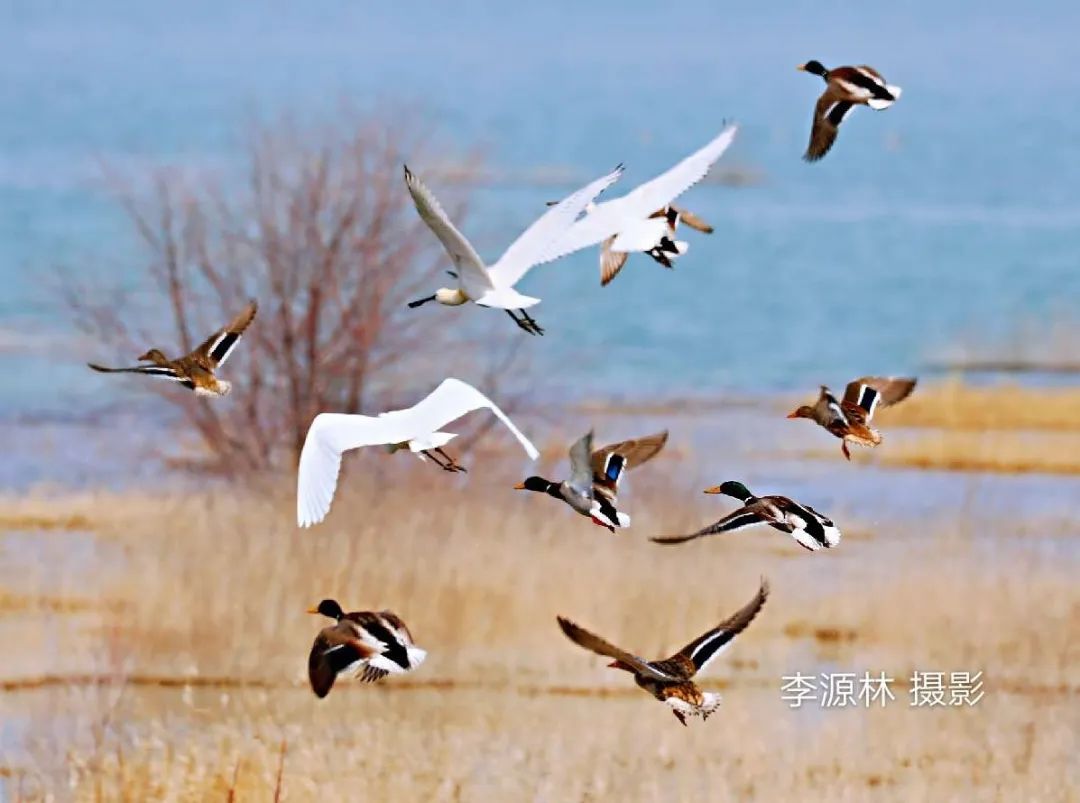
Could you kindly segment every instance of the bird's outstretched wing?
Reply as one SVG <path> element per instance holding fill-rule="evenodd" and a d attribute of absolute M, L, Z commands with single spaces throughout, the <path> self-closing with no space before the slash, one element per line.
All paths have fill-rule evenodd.
<path fill-rule="evenodd" d="M 179 382 L 190 389 L 194 389 L 194 384 L 189 377 L 183 376 L 173 367 L 162 365 L 145 365 L 117 368 L 108 367 L 93 363 L 87 363 L 88 367 L 98 372 L 107 373 L 135 373 L 161 377 Z"/>
<path fill-rule="evenodd" d="M 511 244 L 490 271 L 493 281 L 500 287 L 512 287 L 534 266 L 556 258 L 549 255 L 553 245 L 567 230 L 584 210 L 586 206 L 623 175 L 624 169 L 620 164 L 614 170 L 579 189 L 551 207 Z"/>
<path fill-rule="evenodd" d="M 762 609 L 769 593 L 769 586 L 766 579 L 762 578 L 757 592 L 751 600 L 736 612 L 712 629 L 695 639 L 680 650 L 677 654 L 691 660 L 699 673 L 703 671 L 736 636 L 744 630 Z"/>
<path fill-rule="evenodd" d="M 658 210 L 666 207 L 679 196 L 706 176 L 712 166 L 731 145 L 739 128 L 735 125 L 730 125 L 703 147 L 684 159 L 664 173 L 640 185 L 626 195 L 600 205 L 582 220 L 574 224 L 555 244 L 546 259 L 554 259 L 577 250 L 594 245 L 615 234 L 629 222 L 646 220 Z"/>
<path fill-rule="evenodd" d="M 687 209 L 677 209 L 678 215 L 678 221 L 695 230 L 704 233 L 709 234 L 713 233 L 714 228 L 700 217 Z"/>
<path fill-rule="evenodd" d="M 917 382 L 916 378 L 894 377 L 863 377 L 849 383 L 846 387 L 843 402 L 861 409 L 865 414 L 865 420 L 870 421 L 878 406 L 887 407 L 905 399 L 913 390 Z"/>
<path fill-rule="evenodd" d="M 666 545 L 678 544 L 699 538 L 743 529 L 757 525 L 768 524 L 769 520 L 754 510 L 745 507 L 734 511 L 715 523 L 692 534 L 684 535 L 653 537 L 649 539 L 653 542 Z"/>
<path fill-rule="evenodd" d="M 192 356 L 201 355 L 207 359 L 213 369 L 220 367 L 230 355 L 248 326 L 252 323 L 257 311 L 257 304 L 256 300 L 251 300 L 241 312 L 227 325 L 213 334 L 192 352 Z"/>
<path fill-rule="evenodd" d="M 837 136 L 839 127 L 854 107 L 853 103 L 837 98 L 831 91 L 826 90 L 819 99 L 815 107 L 810 140 L 807 150 L 803 157 L 805 161 L 812 162 L 819 160 L 825 156 L 832 147 Z"/>
<path fill-rule="evenodd" d="M 647 436 L 608 445 L 592 451 L 591 460 L 594 482 L 607 485 L 614 489 L 625 470 L 639 466 L 654 457 L 665 446 L 668 436 L 667 430 Z"/>
<path fill-rule="evenodd" d="M 615 235 L 604 240 L 600 256 L 601 285 L 606 286 L 616 277 L 627 261 L 629 253 L 625 251 L 614 251 L 611 247 L 615 240 Z"/>
<path fill-rule="evenodd" d="M 404 173 L 406 185 L 421 218 L 438 238 L 457 269 L 459 280 L 476 293 L 492 287 L 492 282 L 484 263 L 471 244 L 453 224 L 434 195 L 422 181 L 405 166 Z"/>
<path fill-rule="evenodd" d="M 322 413 L 312 422 L 300 456 L 297 493 L 297 514 L 299 526 L 305 527 L 321 521 L 328 513 L 336 487 L 343 452 L 364 446 L 403 443 L 414 438 L 432 434 L 448 423 L 472 411 L 483 408 L 489 409 L 512 433 L 533 460 L 539 455 L 537 449 L 500 409 L 489 399 L 473 387 L 455 378 L 447 378 L 431 394 L 413 407 L 374 416 Z"/>
<path fill-rule="evenodd" d="M 378 653 L 378 648 L 366 643 L 336 627 L 324 628 L 316 637 L 309 655 L 308 669 L 309 679 L 313 692 L 321 699 L 328 694 L 338 674 L 346 668 L 357 662 L 369 659 Z"/>
<path fill-rule="evenodd" d="M 591 429 L 581 437 L 571 446 L 569 453 L 571 468 L 569 483 L 578 493 L 589 498 L 593 497 L 593 472 L 591 459 L 592 453 L 593 433 Z"/>
<path fill-rule="evenodd" d="M 566 636 L 575 643 L 584 648 L 600 655 L 615 659 L 633 668 L 636 672 L 663 681 L 678 681 L 683 679 L 668 674 L 658 669 L 643 659 L 611 644 L 602 638 L 569 620 L 560 616 L 556 620 Z"/>

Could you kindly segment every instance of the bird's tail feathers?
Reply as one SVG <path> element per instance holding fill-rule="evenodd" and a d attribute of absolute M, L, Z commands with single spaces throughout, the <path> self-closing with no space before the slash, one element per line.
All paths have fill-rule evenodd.
<path fill-rule="evenodd" d="M 872 98 L 867 101 L 867 105 L 874 110 L 882 110 L 887 108 L 893 104 L 901 95 L 902 91 L 901 87 L 893 85 L 887 85 L 886 89 L 892 97 L 892 99 L 876 98 Z"/>

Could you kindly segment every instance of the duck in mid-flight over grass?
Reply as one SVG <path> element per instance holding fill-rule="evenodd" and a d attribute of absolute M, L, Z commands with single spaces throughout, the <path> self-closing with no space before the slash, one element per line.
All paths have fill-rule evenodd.
<path fill-rule="evenodd" d="M 901 87 L 888 85 L 879 73 L 867 65 L 838 67 L 828 70 L 818 61 L 812 60 L 796 68 L 821 77 L 828 84 L 816 104 L 809 146 L 803 158 L 809 162 L 817 161 L 826 155 L 834 144 L 840 125 L 856 105 L 865 105 L 876 110 L 882 110 L 892 105 L 901 95 Z"/>
<path fill-rule="evenodd" d="M 629 527 L 631 517 L 616 509 L 618 484 L 624 472 L 651 459 L 663 448 L 668 436 L 666 431 L 640 438 L 609 445 L 596 450 L 592 448 L 593 434 L 590 430 L 570 448 L 571 476 L 569 480 L 554 482 L 538 476 L 531 476 L 514 487 L 518 490 L 528 490 L 546 494 L 563 501 L 581 515 L 591 518 L 593 522 L 614 532 L 616 528 Z"/>
<path fill-rule="evenodd" d="M 785 496 L 773 495 L 758 497 L 754 495 L 740 482 L 728 481 L 720 485 L 705 490 L 705 494 L 724 494 L 743 501 L 744 506 L 711 525 L 691 534 L 685 535 L 656 537 L 649 539 L 657 543 L 669 545 L 681 543 L 703 537 L 737 531 L 760 525 L 766 525 L 791 535 L 795 541 L 808 550 L 815 551 L 836 546 L 840 541 L 841 533 L 830 519 L 807 505 L 799 503 Z"/>
<path fill-rule="evenodd" d="M 162 377 L 177 382 L 201 396 L 225 396 L 231 391 L 231 383 L 218 378 L 215 373 L 225 362 L 256 315 L 257 305 L 253 299 L 229 324 L 216 332 L 191 352 L 176 359 L 168 359 L 158 348 L 151 349 L 137 359 L 149 364 L 122 368 L 111 368 L 92 363 L 88 364 L 91 369 L 105 373 L 135 373 Z"/>
<path fill-rule="evenodd" d="M 662 660 L 648 661 L 617 647 L 564 617 L 557 617 L 558 623 L 566 636 L 581 647 L 614 660 L 608 666 L 632 673 L 637 685 L 670 707 L 677 720 L 686 727 L 687 716 L 701 716 L 703 721 L 717 709 L 721 701 L 721 695 L 711 692 L 703 692 L 691 679 L 705 671 L 713 661 L 751 622 L 763 608 L 769 592 L 768 582 L 762 577 L 759 589 L 751 601 L 718 625 L 692 641 L 672 656 Z"/>
<path fill-rule="evenodd" d="M 883 436 L 869 425 L 877 408 L 890 406 L 906 399 L 916 387 L 917 379 L 909 377 L 863 377 L 847 384 L 843 399 L 839 401 L 825 385 L 821 386 L 819 396 L 814 405 L 802 405 L 788 415 L 789 419 L 807 418 L 813 421 L 841 440 L 841 450 L 846 459 L 851 460 L 848 442 L 871 448 L 881 443 Z"/>
<path fill-rule="evenodd" d="M 325 598 L 318 606 L 307 610 L 312 614 L 320 614 L 335 620 L 335 624 L 322 629 L 315 638 L 309 657 L 308 670 L 310 684 L 316 696 L 322 699 L 329 693 L 338 675 L 351 674 L 366 682 L 377 681 L 389 674 L 401 674 L 417 668 L 425 659 L 426 651 L 416 646 L 405 623 L 392 611 L 345 613 L 337 601 Z"/>

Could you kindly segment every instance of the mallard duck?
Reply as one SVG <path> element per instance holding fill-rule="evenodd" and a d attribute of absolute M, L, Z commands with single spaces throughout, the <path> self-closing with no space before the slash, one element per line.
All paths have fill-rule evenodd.
<path fill-rule="evenodd" d="M 457 435 L 440 431 L 441 427 L 475 410 L 488 409 L 507 427 L 533 460 L 540 455 L 531 442 L 491 400 L 470 385 L 455 378 L 447 378 L 428 396 L 412 407 L 371 416 L 348 414 L 322 413 L 316 416 L 309 429 L 300 455 L 297 484 L 297 517 L 299 526 L 306 527 L 322 521 L 329 511 L 336 489 L 343 452 L 367 446 L 383 445 L 389 453 L 407 450 L 447 471 L 466 471 L 440 448 Z"/>
<path fill-rule="evenodd" d="M 563 233 L 594 198 L 619 178 L 624 169 L 620 166 L 605 176 L 590 183 L 553 206 L 510 245 L 496 263 L 488 267 L 465 237 L 457 230 L 431 191 L 405 166 L 405 182 L 421 218 L 438 238 L 455 265 L 454 277 L 458 282 L 458 288 L 441 288 L 432 295 L 408 303 L 412 309 L 433 301 L 449 306 L 458 306 L 471 301 L 481 306 L 503 309 L 528 334 L 543 335 L 543 330 L 525 310 L 541 300 L 523 295 L 513 288 L 532 267 L 555 258 L 546 255 L 551 242 Z"/>
<path fill-rule="evenodd" d="M 687 210 L 668 205 L 650 215 L 647 222 L 663 219 L 667 225 L 666 231 L 655 245 L 648 249 L 642 251 L 663 267 L 673 269 L 673 260 L 687 252 L 689 247 L 687 242 L 674 239 L 679 223 L 684 224 L 702 233 L 711 234 L 714 229 L 701 218 Z M 615 250 L 620 235 L 613 235 L 602 243 L 600 260 L 601 272 L 601 285 L 605 286 L 612 281 L 625 264 L 629 256 L 629 251 Z"/>
<path fill-rule="evenodd" d="M 810 162 L 819 160 L 827 154 L 836 139 L 839 127 L 855 105 L 865 105 L 876 110 L 885 109 L 901 96 L 901 87 L 886 84 L 885 79 L 874 69 L 866 65 L 839 67 L 829 70 L 816 60 L 811 60 L 796 69 L 822 77 L 828 85 L 816 104 L 809 146 L 803 158 Z"/>
<path fill-rule="evenodd" d="M 231 383 L 216 377 L 215 371 L 223 365 L 256 315 L 257 307 L 256 301 L 252 300 L 239 315 L 225 327 L 217 331 L 190 353 L 176 359 L 168 359 L 158 348 L 151 349 L 137 359 L 150 364 L 123 368 L 111 368 L 88 362 L 90 369 L 105 373 L 136 373 L 162 377 L 178 382 L 200 396 L 225 396 L 231 391 Z"/>
<path fill-rule="evenodd" d="M 677 223 L 681 222 L 707 234 L 713 229 L 696 215 L 672 206 L 674 200 L 706 176 L 714 163 L 723 155 L 735 138 L 738 126 L 732 125 L 726 127 L 710 142 L 662 174 L 638 186 L 622 197 L 599 203 L 591 203 L 585 207 L 585 216 L 569 228 L 553 245 L 547 258 L 554 258 L 602 242 L 600 261 L 601 285 L 607 285 L 620 271 L 631 252 L 644 252 L 665 267 L 672 268 L 672 259 L 686 252 L 688 243 L 673 240 Z"/>
<path fill-rule="evenodd" d="M 812 551 L 835 546 L 840 542 L 841 533 L 831 520 L 809 506 L 795 502 L 787 497 L 776 495 L 756 497 L 741 482 L 727 481 L 720 485 L 705 490 L 705 494 L 724 494 L 743 501 L 744 506 L 711 525 L 689 535 L 655 537 L 650 540 L 660 544 L 677 544 L 707 536 L 736 531 L 759 525 L 766 525 L 789 534 L 803 547 Z"/>
<path fill-rule="evenodd" d="M 307 613 L 318 614 L 334 619 L 335 624 L 322 629 L 315 638 L 309 657 L 308 670 L 311 687 L 317 697 L 322 698 L 329 693 L 338 675 L 350 673 L 367 682 L 377 681 L 389 674 L 405 673 L 417 668 L 425 659 L 426 651 L 416 646 L 405 623 L 392 611 L 345 613 L 335 599 L 324 599 L 315 607 L 308 609 Z"/>
<path fill-rule="evenodd" d="M 799 407 L 788 415 L 789 419 L 807 418 L 814 421 L 841 440 L 841 450 L 846 459 L 851 460 L 848 442 L 870 447 L 880 444 L 882 437 L 879 432 L 868 426 L 877 407 L 887 407 L 902 401 L 910 395 L 917 382 L 917 378 L 893 377 L 863 377 L 847 384 L 843 400 L 838 400 L 826 386 L 821 386 L 818 399 L 813 406 L 805 405 Z"/>
<path fill-rule="evenodd" d="M 556 618 L 566 636 L 581 647 L 613 660 L 608 666 L 632 673 L 638 686 L 669 706 L 677 720 L 686 727 L 687 716 L 701 716 L 704 721 L 717 709 L 721 701 L 721 695 L 711 692 L 703 692 L 691 679 L 705 671 L 710 664 L 731 641 L 748 626 L 765 604 L 769 591 L 768 582 L 762 577 L 759 589 L 752 600 L 727 619 L 692 641 L 672 656 L 663 660 L 647 661 L 616 646 L 562 616 Z"/>
<path fill-rule="evenodd" d="M 624 441 L 593 450 L 593 434 L 590 430 L 570 448 L 571 478 L 557 483 L 538 476 L 531 476 L 513 487 L 518 490 L 528 490 L 546 494 L 563 501 L 580 514 L 590 518 L 593 522 L 614 532 L 616 528 L 629 527 L 631 517 L 615 508 L 618 483 L 624 471 L 646 462 L 657 454 L 666 442 L 669 433 L 665 431 L 637 439 Z"/>

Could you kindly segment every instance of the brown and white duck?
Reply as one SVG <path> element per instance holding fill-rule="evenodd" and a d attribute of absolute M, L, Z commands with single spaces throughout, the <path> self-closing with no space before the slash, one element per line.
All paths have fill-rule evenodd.
<path fill-rule="evenodd" d="M 705 490 L 705 494 L 723 494 L 739 499 L 745 505 L 716 522 L 692 534 L 650 538 L 654 542 L 667 545 L 677 544 L 703 537 L 742 530 L 754 526 L 765 525 L 791 535 L 798 544 L 811 551 L 834 547 L 839 543 L 842 534 L 830 519 L 809 506 L 780 495 L 755 496 L 741 482 L 727 481 L 720 485 Z"/>
<path fill-rule="evenodd" d="M 201 396 L 225 396 L 231 391 L 231 383 L 217 377 L 216 372 L 225 362 L 256 315 L 257 305 L 253 299 L 229 324 L 216 332 L 188 354 L 175 359 L 168 359 L 158 348 L 151 349 L 137 359 L 149 364 L 123 368 L 111 368 L 88 362 L 89 367 L 95 371 L 107 373 L 135 373 L 163 377 L 177 382 Z"/>
<path fill-rule="evenodd" d="M 816 103 L 809 146 L 803 158 L 809 162 L 817 161 L 826 155 L 833 145 L 837 135 L 839 127 L 856 105 L 864 105 L 876 110 L 886 109 L 901 96 L 901 87 L 886 83 L 884 78 L 874 69 L 866 65 L 856 66 L 843 66 L 827 70 L 818 60 L 811 60 L 796 69 L 822 77 L 828 86 Z"/>
<path fill-rule="evenodd" d="M 670 205 L 656 211 L 648 219 L 648 223 L 661 219 L 666 220 L 666 231 L 655 244 L 641 252 L 646 254 L 663 267 L 673 269 L 673 260 L 686 253 L 690 247 L 687 242 L 675 239 L 677 229 L 680 223 L 702 233 L 710 234 L 715 230 L 700 217 L 690 211 Z M 623 268 L 630 254 L 627 250 L 614 250 L 620 235 L 616 234 L 608 238 L 602 243 L 600 261 L 602 286 L 609 284 Z"/>
<path fill-rule="evenodd" d="M 668 437 L 667 431 L 617 443 L 593 450 L 593 434 L 590 430 L 570 448 L 571 478 L 558 483 L 535 475 L 514 486 L 518 490 L 528 490 L 549 495 L 566 503 L 577 512 L 613 532 L 630 525 L 630 516 L 616 509 L 618 484 L 625 471 L 648 461 L 662 449 Z"/>
<path fill-rule="evenodd" d="M 389 674 L 401 674 L 417 668 L 425 659 L 426 651 L 416 646 L 405 623 L 392 611 L 345 613 L 337 601 L 325 598 L 318 606 L 309 609 L 308 613 L 324 615 L 335 620 L 335 624 L 322 629 L 316 637 L 309 656 L 308 671 L 311 687 L 317 697 L 322 698 L 328 694 L 340 674 L 351 674 L 366 682 L 377 681 Z"/>
<path fill-rule="evenodd" d="M 911 377 L 871 377 L 867 376 L 848 383 L 842 400 L 838 400 L 828 387 L 821 385 L 819 396 L 814 405 L 802 405 L 788 415 L 789 419 L 807 418 L 813 421 L 842 440 L 841 450 L 846 459 L 851 460 L 848 442 L 869 447 L 877 446 L 883 439 L 878 431 L 869 426 L 877 407 L 887 407 L 906 399 L 915 388 L 918 379 Z"/>
<path fill-rule="evenodd" d="M 701 716 L 704 721 L 718 708 L 722 698 L 718 693 L 702 691 L 692 679 L 704 671 L 715 659 L 750 623 L 763 608 L 769 592 L 768 582 L 762 577 L 759 589 L 751 601 L 718 625 L 692 641 L 667 659 L 649 661 L 611 644 L 599 636 L 561 616 L 556 619 L 566 636 L 581 647 L 614 660 L 609 666 L 632 673 L 637 685 L 670 707 L 677 720 L 686 727 L 687 716 Z"/>

